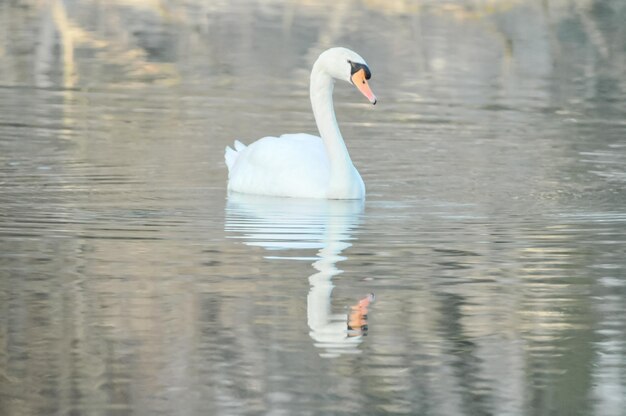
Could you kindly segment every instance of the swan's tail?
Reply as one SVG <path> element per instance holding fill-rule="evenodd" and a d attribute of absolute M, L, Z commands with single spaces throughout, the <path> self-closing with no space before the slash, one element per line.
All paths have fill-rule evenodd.
<path fill-rule="evenodd" d="M 226 145 L 225 152 L 225 161 L 229 171 L 230 172 L 235 164 L 242 150 L 246 149 L 247 146 L 235 139 L 234 145 L 234 149 Z"/>

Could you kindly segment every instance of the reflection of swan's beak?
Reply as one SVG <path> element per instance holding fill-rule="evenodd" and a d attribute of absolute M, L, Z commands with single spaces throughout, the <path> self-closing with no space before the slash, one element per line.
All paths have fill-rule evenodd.
<path fill-rule="evenodd" d="M 370 293 L 366 297 L 362 299 L 355 305 L 351 307 L 351 311 L 348 318 L 348 331 L 356 331 L 356 334 L 360 335 L 367 335 L 367 320 L 368 308 L 370 304 L 375 299 L 374 294 Z M 355 334 L 354 332 L 349 334 L 349 336 L 354 336 Z"/>
<path fill-rule="evenodd" d="M 367 81 L 366 75 L 366 71 L 364 69 L 360 69 L 351 76 L 351 81 L 359 90 L 371 103 L 375 105 L 377 101 L 376 97 L 371 90 Z"/>

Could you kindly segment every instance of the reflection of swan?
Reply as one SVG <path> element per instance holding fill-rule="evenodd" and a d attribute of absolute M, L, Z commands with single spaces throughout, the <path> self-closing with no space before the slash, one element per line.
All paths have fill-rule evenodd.
<path fill-rule="evenodd" d="M 252 194 L 294 197 L 340 199 L 362 199 L 365 195 L 365 188 L 361 177 L 352 162 L 336 121 L 333 105 L 332 96 L 335 79 L 344 80 L 353 84 L 375 105 L 376 99 L 367 82 L 370 77 L 370 70 L 362 57 L 350 50 L 343 48 L 331 48 L 322 53 L 313 66 L 310 84 L 310 95 L 313 111 L 321 138 L 307 134 L 288 134 L 277 137 L 266 137 L 246 146 L 236 140 L 234 148 L 226 147 L 225 158 L 229 171 L 228 190 Z"/>
<path fill-rule="evenodd" d="M 311 286 L 307 299 L 307 318 L 311 336 L 314 340 L 316 346 L 325 350 L 323 356 L 334 356 L 344 353 L 358 353 L 357 345 L 362 341 L 368 304 L 374 298 L 370 295 L 351 308 L 350 313 L 338 314 L 331 314 L 332 277 L 342 272 L 334 264 L 346 258 L 341 256 L 341 252 L 350 246 L 350 231 L 356 227 L 364 204 L 359 200 L 338 201 L 307 199 L 293 199 L 275 198 L 237 194 L 231 194 L 228 201 L 225 227 L 226 231 L 244 234 L 245 244 L 263 247 L 270 250 L 282 250 L 312 248 L 320 249 L 313 265 L 317 272 L 308 278 Z M 312 258 L 298 258 L 309 262 Z M 276 260 L 279 256 L 268 256 Z M 291 256 L 286 258 L 295 259 Z"/>

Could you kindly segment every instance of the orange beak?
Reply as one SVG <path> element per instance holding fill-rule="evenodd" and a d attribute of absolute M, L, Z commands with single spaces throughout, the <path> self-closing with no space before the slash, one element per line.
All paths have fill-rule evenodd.
<path fill-rule="evenodd" d="M 356 86 L 359 90 L 371 103 L 375 105 L 377 101 L 376 97 L 370 88 L 365 76 L 365 69 L 360 69 L 351 76 L 352 83 Z"/>

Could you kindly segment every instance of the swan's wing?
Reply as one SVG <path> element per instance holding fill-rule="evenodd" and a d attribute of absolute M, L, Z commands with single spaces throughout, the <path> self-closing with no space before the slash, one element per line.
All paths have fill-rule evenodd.
<path fill-rule="evenodd" d="M 229 189 L 240 192 L 282 196 L 325 197 L 329 178 L 329 163 L 322 140 L 318 137 L 307 134 L 288 134 L 278 137 L 265 137 L 238 151 L 238 156 L 230 172 Z"/>

